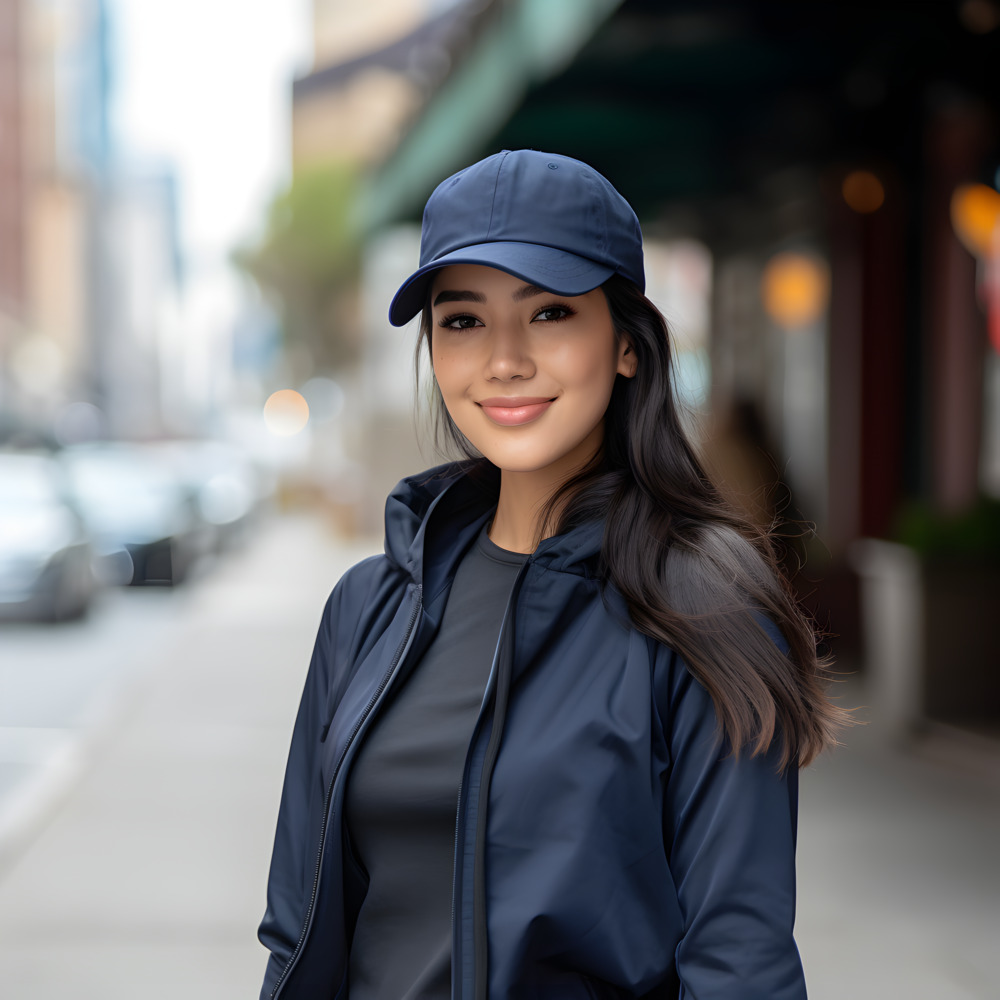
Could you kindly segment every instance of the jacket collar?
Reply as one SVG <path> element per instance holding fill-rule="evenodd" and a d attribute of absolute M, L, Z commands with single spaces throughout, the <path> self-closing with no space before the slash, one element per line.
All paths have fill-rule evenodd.
<path fill-rule="evenodd" d="M 425 595 L 434 595 L 443 586 L 457 560 L 492 515 L 496 505 L 498 482 L 495 469 L 472 461 L 467 460 L 438 466 L 401 481 L 391 493 L 386 503 L 385 520 L 386 527 L 385 550 L 387 557 L 424 588 Z M 592 577 L 597 577 L 603 530 L 602 521 L 591 521 L 544 540 L 532 555 L 531 561 L 548 569 Z"/>

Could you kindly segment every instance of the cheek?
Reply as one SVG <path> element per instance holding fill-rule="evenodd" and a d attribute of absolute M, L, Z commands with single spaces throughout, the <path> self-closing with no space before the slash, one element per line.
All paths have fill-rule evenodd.
<path fill-rule="evenodd" d="M 452 363 L 452 359 L 447 350 L 434 344 L 431 350 L 431 361 L 433 373 L 436 380 L 440 386 L 449 382 L 454 366 Z"/>
<path fill-rule="evenodd" d="M 581 351 L 579 345 L 567 345 L 560 349 L 558 356 L 553 358 L 553 364 L 561 374 L 561 380 L 567 386 L 581 387 L 602 395 L 605 390 L 609 392 L 615 377 L 617 366 L 617 357 L 614 349 L 602 343 Z"/>
<path fill-rule="evenodd" d="M 431 352 L 431 360 L 434 376 L 446 404 L 458 398 L 466 389 L 470 382 L 470 364 L 465 351 L 449 349 L 447 345 L 439 346 L 435 345 Z"/>

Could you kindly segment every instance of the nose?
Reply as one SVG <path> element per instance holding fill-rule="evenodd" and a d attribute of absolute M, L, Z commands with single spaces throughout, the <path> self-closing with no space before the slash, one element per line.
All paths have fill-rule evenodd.
<path fill-rule="evenodd" d="M 491 380 L 505 381 L 515 379 L 529 379 L 535 374 L 535 365 L 531 357 L 527 336 L 518 323 L 512 322 L 496 323 L 491 332 L 486 377 Z"/>

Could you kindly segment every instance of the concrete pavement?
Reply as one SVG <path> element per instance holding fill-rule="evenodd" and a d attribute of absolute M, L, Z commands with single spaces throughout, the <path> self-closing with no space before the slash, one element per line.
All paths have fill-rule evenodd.
<path fill-rule="evenodd" d="M 175 595 L 187 604 L 170 634 L 135 655 L 150 658 L 141 679 L 127 686 L 106 730 L 90 743 L 87 765 L 77 769 L 77 780 L 0 874 L 0 993 L 4 1000 L 141 1000 L 256 997 L 266 956 L 254 936 L 264 902 L 264 881 L 290 727 L 324 600 L 343 569 L 378 546 L 337 546 L 319 524 L 306 518 L 268 522 L 256 544 Z"/>
<path fill-rule="evenodd" d="M 67 789 L 0 870 L 0 995 L 6 1000 L 160 1000 L 245 1000 L 256 997 L 265 957 L 254 936 L 263 905 L 267 861 L 290 726 L 323 601 L 342 569 L 379 545 L 339 545 L 317 521 L 302 517 L 272 521 L 253 546 L 190 587 L 177 626 L 142 653 L 150 659 L 140 682 L 131 686 Z M 973 771 L 983 754 L 959 752 L 949 759 L 902 754 L 882 744 L 876 726 L 850 733 L 849 746 L 804 774 L 799 848 L 800 904 L 798 935 L 813 999 L 996 1000 L 1000 986 L 993 960 L 1000 919 L 996 846 L 1000 841 L 1000 794 L 987 777 Z"/>
<path fill-rule="evenodd" d="M 802 773 L 798 860 L 799 884 L 797 934 L 812 1000 L 997 1000 L 1000 996 L 1000 972 L 995 959 L 1000 936 L 1000 745 L 940 731 L 903 750 L 883 742 L 877 721 L 847 733 L 846 746 Z M 845 704 L 861 704 L 857 691 L 845 695 Z"/>

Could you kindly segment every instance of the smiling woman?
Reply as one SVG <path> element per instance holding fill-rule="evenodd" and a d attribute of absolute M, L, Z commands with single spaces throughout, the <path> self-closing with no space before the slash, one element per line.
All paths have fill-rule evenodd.
<path fill-rule="evenodd" d="M 537 542 L 537 511 L 562 483 L 585 467 L 599 450 L 604 436 L 603 420 L 617 375 L 631 377 L 635 367 L 628 340 L 616 335 L 604 294 L 598 288 L 582 295 L 554 297 L 552 293 L 497 269 L 472 264 L 447 266 L 438 273 L 431 288 L 433 329 L 431 342 L 434 376 L 452 420 L 476 449 L 501 471 L 505 484 L 490 534 L 493 541 L 507 549 L 530 553 Z"/>
<path fill-rule="evenodd" d="M 272 952 L 261 997 L 438 1000 L 713 997 L 717 1000 L 802 1000 L 806 989 L 793 935 L 797 770 L 830 743 L 845 714 L 828 701 L 813 631 L 789 595 L 767 540 L 731 510 L 701 467 L 683 432 L 673 394 L 670 341 L 663 317 L 645 297 L 641 231 L 631 207 L 600 173 L 566 156 L 521 150 L 500 152 L 447 179 L 433 192 L 424 213 L 420 266 L 401 286 L 389 309 L 396 326 L 421 313 L 421 342 L 429 348 L 443 431 L 469 458 L 402 481 L 387 502 L 386 554 L 357 565 L 336 586 L 325 611 L 292 741 L 260 938 Z"/>

